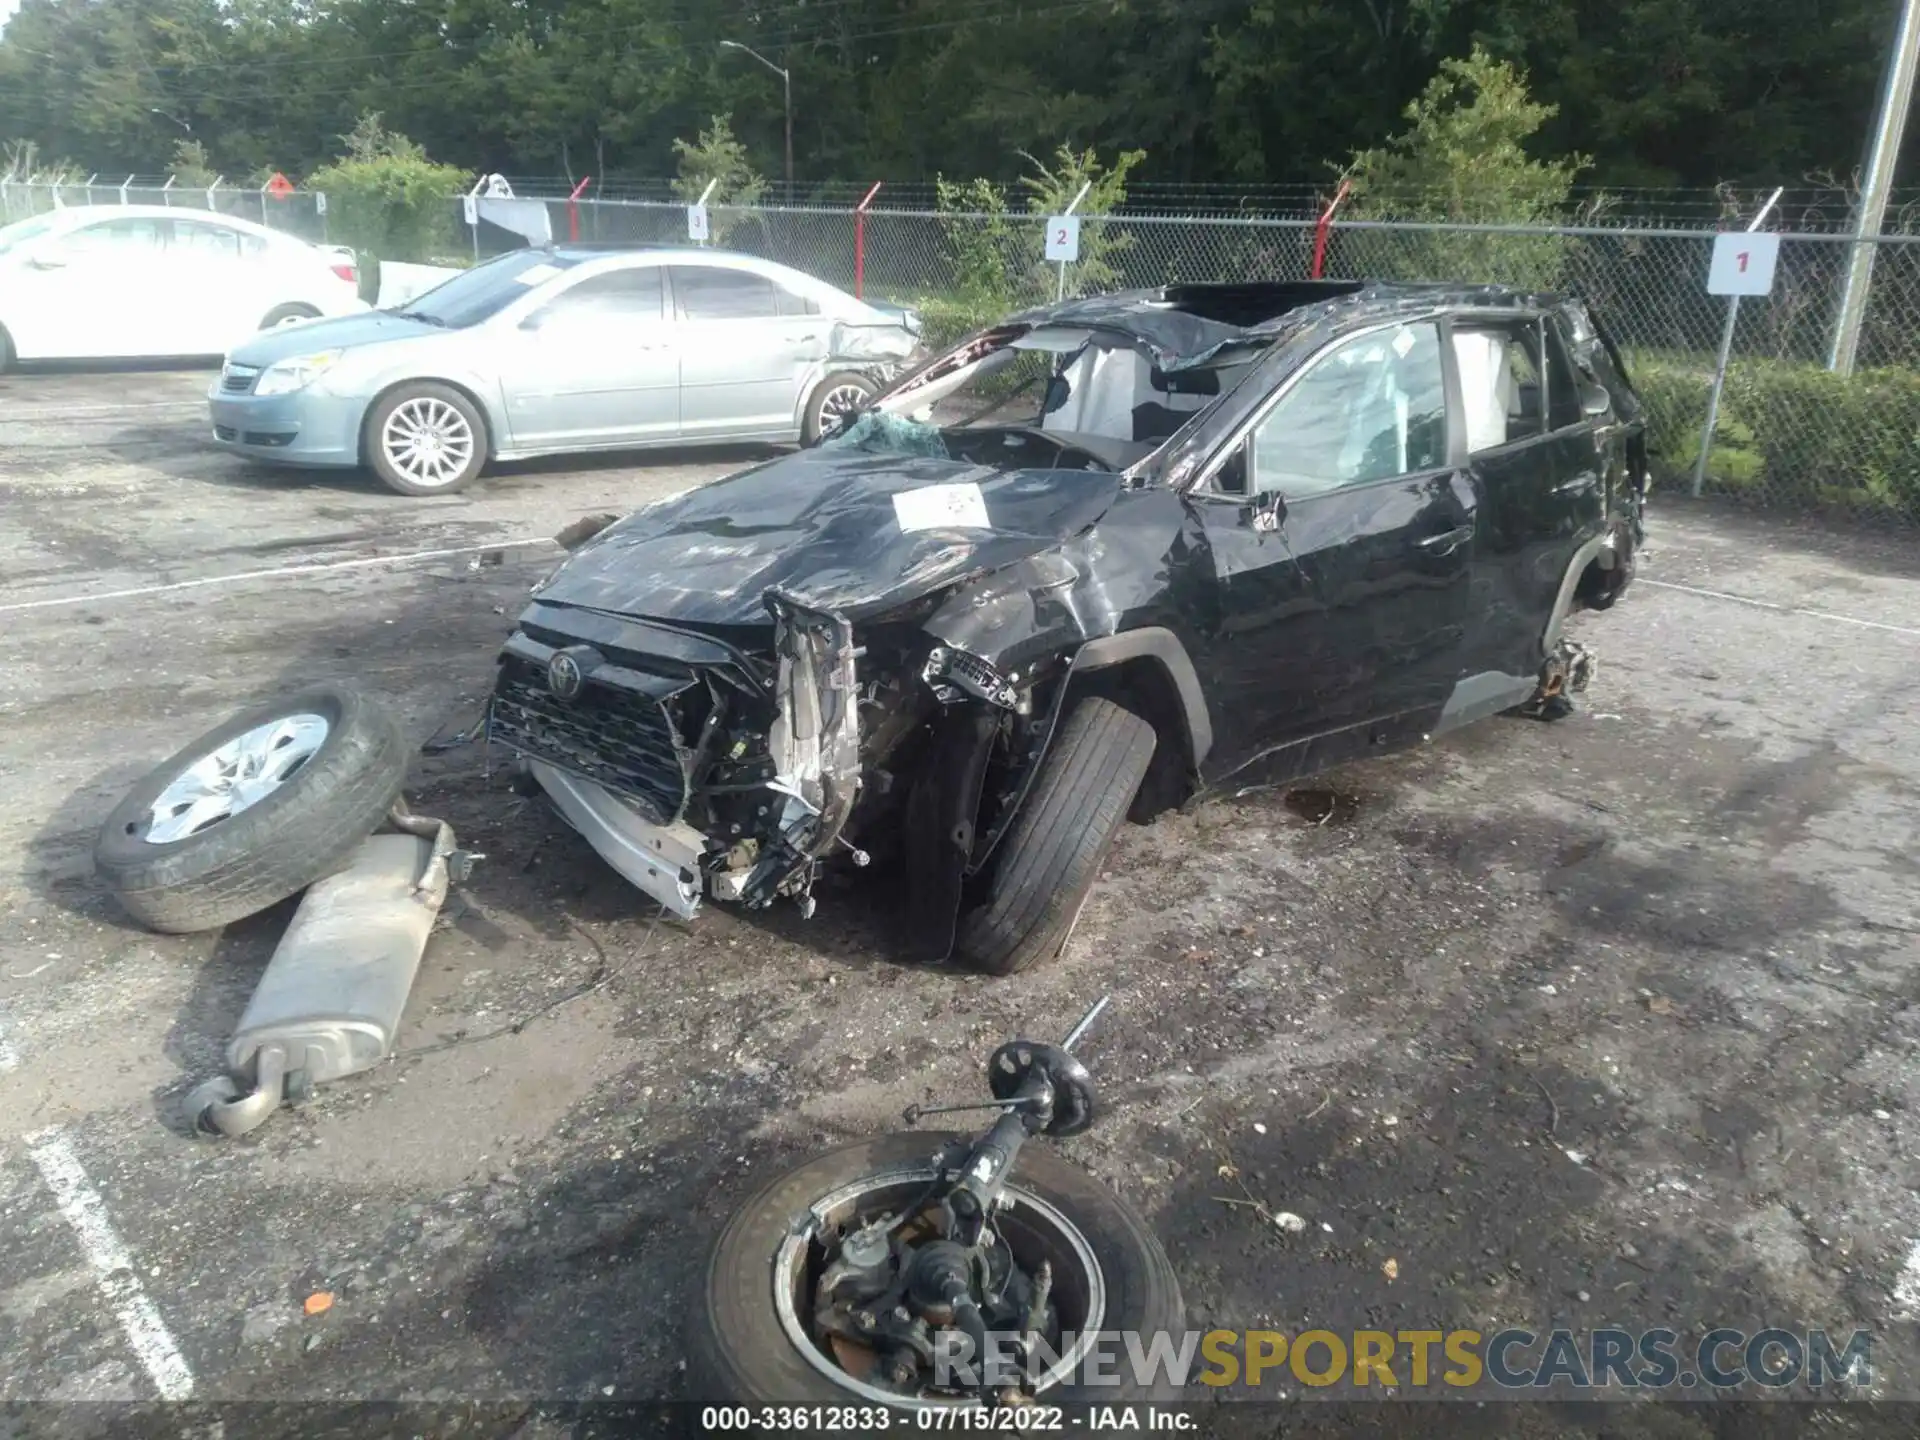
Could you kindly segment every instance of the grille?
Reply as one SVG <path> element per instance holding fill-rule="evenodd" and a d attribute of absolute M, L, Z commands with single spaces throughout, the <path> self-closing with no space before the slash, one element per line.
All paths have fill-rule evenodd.
<path fill-rule="evenodd" d="M 221 378 L 221 388 L 225 393 L 244 394 L 250 392 L 260 372 L 257 368 L 229 366 L 224 369 Z"/>
<path fill-rule="evenodd" d="M 223 425 L 214 425 L 214 433 L 216 438 L 222 441 L 231 442 L 235 441 L 238 433 L 234 427 Z"/>
<path fill-rule="evenodd" d="M 687 757 L 662 704 L 639 694 L 590 683 L 576 702 L 559 701 L 547 687 L 543 673 L 520 658 L 503 659 L 489 711 L 489 736 L 509 747 L 583 777 L 633 800 L 649 820 L 664 825 L 678 820 L 688 797 Z"/>

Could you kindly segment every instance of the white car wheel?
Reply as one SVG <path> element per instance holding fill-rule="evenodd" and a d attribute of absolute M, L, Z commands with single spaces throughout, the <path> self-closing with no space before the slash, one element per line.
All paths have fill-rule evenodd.
<path fill-rule="evenodd" d="M 452 388 L 439 384 L 423 383 L 401 387 L 376 406 L 369 418 L 367 455 L 378 475 L 391 489 L 414 496 L 450 493 L 469 483 L 483 469 L 487 452 L 485 423 L 469 399 Z"/>

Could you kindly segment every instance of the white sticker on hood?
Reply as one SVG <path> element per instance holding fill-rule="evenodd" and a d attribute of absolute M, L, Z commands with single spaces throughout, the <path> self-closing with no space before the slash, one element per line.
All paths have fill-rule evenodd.
<path fill-rule="evenodd" d="M 560 268 L 553 265 L 542 262 L 529 267 L 515 276 L 516 281 L 525 286 L 531 286 L 539 284 L 562 272 Z"/>
<path fill-rule="evenodd" d="M 977 483 L 968 483 L 936 485 L 894 493 L 892 498 L 898 524 L 903 532 L 958 528 L 991 529 L 982 493 Z"/>

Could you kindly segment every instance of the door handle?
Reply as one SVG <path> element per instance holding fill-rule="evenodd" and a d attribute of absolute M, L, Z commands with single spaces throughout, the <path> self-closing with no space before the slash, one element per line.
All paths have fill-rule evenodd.
<path fill-rule="evenodd" d="M 1447 555 L 1472 539 L 1475 533 L 1475 528 L 1471 523 L 1448 531 L 1425 538 L 1418 542 L 1418 547 L 1435 555 Z"/>
<path fill-rule="evenodd" d="M 1593 472 L 1586 472 L 1555 487 L 1553 493 L 1560 495 L 1575 495 L 1595 490 L 1598 486 L 1598 478 Z"/>

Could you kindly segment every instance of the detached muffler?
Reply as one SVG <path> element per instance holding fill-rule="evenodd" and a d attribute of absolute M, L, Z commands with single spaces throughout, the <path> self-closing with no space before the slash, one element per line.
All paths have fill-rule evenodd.
<path fill-rule="evenodd" d="M 283 1103 L 304 1100 L 313 1086 L 365 1071 L 388 1058 L 434 922 L 452 885 L 464 880 L 477 856 L 458 850 L 450 825 L 413 815 L 397 803 L 387 820 L 398 833 L 377 833 L 364 840 L 345 868 L 309 887 L 262 976 L 227 1050 L 228 1073 L 201 1083 L 186 1100 L 198 1129 L 230 1137 L 245 1134 L 261 1126 Z"/>

